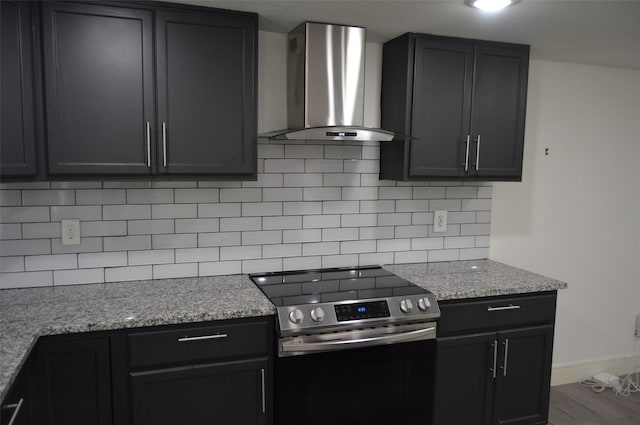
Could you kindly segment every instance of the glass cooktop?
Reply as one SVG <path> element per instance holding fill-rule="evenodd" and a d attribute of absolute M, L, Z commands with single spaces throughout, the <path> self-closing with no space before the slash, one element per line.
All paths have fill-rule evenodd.
<path fill-rule="evenodd" d="M 405 295 L 415 295 L 430 292 L 378 266 L 363 267 L 341 268 L 286 272 L 278 272 L 249 275 L 253 281 L 271 301 L 275 306 L 286 306 L 351 300 L 355 301 L 376 298 L 384 298 Z"/>

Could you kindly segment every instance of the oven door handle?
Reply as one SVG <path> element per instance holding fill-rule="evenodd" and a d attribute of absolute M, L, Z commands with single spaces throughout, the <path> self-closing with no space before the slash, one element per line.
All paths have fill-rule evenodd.
<path fill-rule="evenodd" d="M 422 329 L 396 334 L 356 339 L 339 340 L 318 342 L 281 342 L 281 352 L 309 352 L 328 351 L 359 347 L 366 347 L 386 344 L 399 343 L 414 340 L 420 338 L 426 339 L 425 336 L 431 334 L 435 334 L 436 326 Z"/>

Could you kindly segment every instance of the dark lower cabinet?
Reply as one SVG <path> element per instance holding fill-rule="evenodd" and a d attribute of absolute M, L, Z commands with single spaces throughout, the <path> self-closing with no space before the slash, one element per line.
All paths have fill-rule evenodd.
<path fill-rule="evenodd" d="M 489 300 L 454 303 L 441 303 L 441 308 L 444 333 L 437 337 L 436 384 L 434 421 L 436 425 L 457 425 L 461 424 L 490 425 L 514 424 L 521 425 L 547 424 L 549 406 L 550 382 L 555 310 L 555 296 L 546 295 L 517 298 L 497 298 Z M 475 329 L 480 326 L 487 332 L 480 332 Z M 465 326 L 475 331 L 465 333 Z"/>
<path fill-rule="evenodd" d="M 186 366 L 167 369 L 131 373 L 133 424 L 138 425 L 172 425 L 176 424 L 207 425 L 216 423 L 242 425 L 264 425 L 268 424 L 266 412 L 266 375 L 268 368 L 267 358 L 251 360 Z"/>
<path fill-rule="evenodd" d="M 34 408 L 35 404 L 34 385 L 32 385 L 33 374 L 32 369 L 32 362 L 29 358 L 24 366 L 23 365 L 20 372 L 9 391 L 5 397 L 0 408 L 0 425 L 31 425 L 36 424 L 33 419 Z"/>
<path fill-rule="evenodd" d="M 1 30 L 0 68 L 1 92 L 0 101 L 0 176 L 5 177 L 32 177 L 37 173 L 34 79 L 34 50 L 31 2 L 3 0 L 0 4 Z"/>
<path fill-rule="evenodd" d="M 35 360 L 37 407 L 37 425 L 112 425 L 111 380 L 111 365 L 109 351 L 109 338 L 84 336 L 76 338 L 61 338 L 41 339 L 38 344 Z"/>

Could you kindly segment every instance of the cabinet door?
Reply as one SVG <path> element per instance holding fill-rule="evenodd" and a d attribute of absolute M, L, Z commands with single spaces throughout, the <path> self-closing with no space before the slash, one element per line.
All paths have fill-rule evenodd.
<path fill-rule="evenodd" d="M 5 397 L 0 408 L 0 425 L 29 425 L 34 423 L 32 418 L 35 402 L 35 398 L 33 394 L 32 375 L 32 366 L 31 355 L 26 362 L 21 368 L 19 373 Z"/>
<path fill-rule="evenodd" d="M 266 393 L 267 360 L 265 359 L 187 366 L 158 370 L 131 373 L 133 421 L 133 425 L 172 425 L 179 424 L 200 425 L 221 424 L 250 425 L 267 424 Z"/>
<path fill-rule="evenodd" d="M 74 340 L 63 340 L 53 339 L 40 341 L 37 349 L 36 366 L 37 392 L 38 406 L 37 410 L 38 424 L 45 425 L 107 425 L 112 423 L 111 390 L 111 374 L 108 338 L 85 338 Z"/>
<path fill-rule="evenodd" d="M 1 18 L 1 53 L 0 64 L 1 94 L 0 131 L 0 173 L 2 177 L 13 176 L 32 176 L 36 174 L 36 150 L 35 143 L 36 137 L 34 115 L 33 72 L 33 49 L 31 7 L 30 2 L 2 1 L 0 14 Z"/>
<path fill-rule="evenodd" d="M 158 11 L 157 16 L 158 131 L 158 160 L 160 173 L 185 174 L 256 175 L 256 86 L 257 18 L 220 14 L 201 14 Z"/>
<path fill-rule="evenodd" d="M 43 35 L 49 167 L 49 174 L 74 174 L 97 175 L 120 174 L 149 174 L 150 135 L 146 128 L 152 129 L 154 125 L 152 14 L 148 11 L 91 4 L 43 2 Z"/>
<path fill-rule="evenodd" d="M 469 129 L 474 45 L 471 41 L 433 37 L 416 38 L 415 53 L 414 84 L 411 135 L 417 139 L 411 140 L 409 176 L 420 176 L 455 177 L 465 175 L 467 140 Z"/>
<path fill-rule="evenodd" d="M 492 371 L 494 359 L 494 347 L 497 337 L 496 332 L 442 338 L 438 338 L 437 345 L 435 399 L 435 414 L 434 421 L 436 425 L 489 424 L 491 419 L 491 407 L 494 381 Z"/>
<path fill-rule="evenodd" d="M 475 67 L 475 78 L 473 98 L 471 133 L 475 141 L 474 145 L 471 172 L 478 176 L 506 178 L 520 178 L 522 173 L 522 163 L 524 138 L 529 55 L 529 47 L 508 45 L 500 43 L 478 42 L 476 50 Z"/>
<path fill-rule="evenodd" d="M 525 328 L 516 330 L 499 332 L 499 345 L 500 349 L 498 375 L 495 399 L 494 424 L 531 424 L 546 423 L 548 415 L 553 332 L 553 325 Z"/>

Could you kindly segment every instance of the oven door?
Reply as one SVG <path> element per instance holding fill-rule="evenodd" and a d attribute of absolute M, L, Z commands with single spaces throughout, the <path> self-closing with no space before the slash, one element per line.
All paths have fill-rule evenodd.
<path fill-rule="evenodd" d="M 434 377 L 435 339 L 429 338 L 396 343 L 353 346 L 349 349 L 343 349 L 280 357 L 276 361 L 276 388 L 275 425 L 325 425 L 329 424 L 370 425 L 410 424 L 427 425 L 432 424 L 432 410 Z"/>

